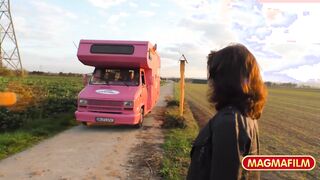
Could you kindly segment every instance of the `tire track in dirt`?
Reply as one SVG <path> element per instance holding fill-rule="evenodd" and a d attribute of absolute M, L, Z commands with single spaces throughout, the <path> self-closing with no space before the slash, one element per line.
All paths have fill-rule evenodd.
<path fill-rule="evenodd" d="M 141 133 L 137 137 L 140 143 L 131 150 L 129 163 L 131 168 L 130 167 L 129 178 L 134 179 L 144 180 L 151 179 L 153 180 L 162 179 L 160 173 L 161 163 L 163 151 L 161 147 L 164 141 L 164 135 L 161 126 L 163 122 L 163 117 L 165 110 L 166 103 L 164 97 L 173 95 L 173 82 L 166 85 L 168 87 L 161 87 L 161 96 L 160 100 L 157 105 L 152 112 L 145 119 L 144 126 Z"/>

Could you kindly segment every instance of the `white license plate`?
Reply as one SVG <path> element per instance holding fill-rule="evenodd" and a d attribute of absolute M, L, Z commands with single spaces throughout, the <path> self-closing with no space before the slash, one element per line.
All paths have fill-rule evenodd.
<path fill-rule="evenodd" d="M 97 117 L 96 116 L 96 121 L 99 122 L 107 122 L 111 123 L 115 121 L 113 120 L 115 119 L 111 118 Z"/>

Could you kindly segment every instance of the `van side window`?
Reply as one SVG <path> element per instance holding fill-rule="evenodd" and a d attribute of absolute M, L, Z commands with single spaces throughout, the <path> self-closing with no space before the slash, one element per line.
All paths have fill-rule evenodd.
<path fill-rule="evenodd" d="M 145 80 L 144 71 L 141 71 L 141 72 L 142 85 L 145 85 Z"/>

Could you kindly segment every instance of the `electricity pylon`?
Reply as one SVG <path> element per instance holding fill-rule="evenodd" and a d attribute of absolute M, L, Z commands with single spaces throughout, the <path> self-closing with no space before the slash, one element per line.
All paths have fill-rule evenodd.
<path fill-rule="evenodd" d="M 22 65 L 16 37 L 10 9 L 10 0 L 0 0 L 0 67 L 5 66 L 12 69 L 19 71 L 22 73 Z"/>

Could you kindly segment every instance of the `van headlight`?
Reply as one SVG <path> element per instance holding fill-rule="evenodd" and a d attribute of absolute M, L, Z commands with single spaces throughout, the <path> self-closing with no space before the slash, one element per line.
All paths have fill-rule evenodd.
<path fill-rule="evenodd" d="M 124 107 L 127 108 L 133 108 L 133 101 L 125 101 L 124 103 Z"/>
<path fill-rule="evenodd" d="M 79 99 L 79 105 L 82 106 L 86 106 L 88 102 L 86 99 Z"/>

